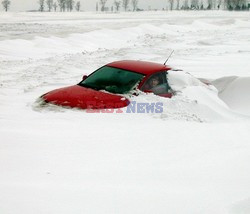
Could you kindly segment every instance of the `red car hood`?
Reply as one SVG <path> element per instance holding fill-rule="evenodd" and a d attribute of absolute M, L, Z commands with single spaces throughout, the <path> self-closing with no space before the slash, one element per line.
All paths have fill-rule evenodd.
<path fill-rule="evenodd" d="M 121 96 L 117 95 L 94 90 L 89 88 L 82 87 L 82 86 L 75 85 L 73 86 L 67 87 L 54 90 L 43 95 L 42 98 L 47 102 L 49 102 L 58 105 L 70 107 L 74 107 L 84 109 L 95 109 L 116 108 L 120 108 L 125 107 L 129 105 L 129 100 Z"/>

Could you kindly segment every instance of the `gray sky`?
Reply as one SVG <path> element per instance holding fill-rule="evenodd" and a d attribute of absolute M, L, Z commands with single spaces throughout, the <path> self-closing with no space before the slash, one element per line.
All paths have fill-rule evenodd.
<path fill-rule="evenodd" d="M 38 0 L 9 0 L 11 1 L 11 5 L 10 10 L 13 11 L 22 11 L 38 9 Z M 139 2 L 138 7 L 140 8 L 147 9 L 150 4 L 152 8 L 156 8 L 160 9 L 166 5 L 167 0 L 139 0 Z M 95 9 L 96 2 L 100 0 L 80 0 L 82 5 L 82 9 L 86 11 L 87 10 L 94 11 Z M 108 0 L 107 5 L 107 6 L 111 6 L 113 4 L 114 0 Z M 2 12 L 2 5 L 0 5 Z"/>

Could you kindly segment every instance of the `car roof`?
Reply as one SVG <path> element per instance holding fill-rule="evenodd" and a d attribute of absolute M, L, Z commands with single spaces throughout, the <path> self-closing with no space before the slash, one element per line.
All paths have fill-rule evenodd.
<path fill-rule="evenodd" d="M 144 61 L 128 60 L 124 60 L 122 61 L 116 61 L 108 64 L 105 66 L 113 67 L 125 70 L 127 70 L 139 73 L 146 75 L 149 75 L 154 73 L 171 69 L 170 67 L 163 64 L 156 63 Z"/>

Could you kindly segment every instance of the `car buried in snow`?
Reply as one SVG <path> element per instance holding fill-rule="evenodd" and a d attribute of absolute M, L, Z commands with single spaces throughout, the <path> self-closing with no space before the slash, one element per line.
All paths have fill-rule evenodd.
<path fill-rule="evenodd" d="M 66 107 L 85 109 L 109 109 L 120 108 L 128 106 L 130 103 L 129 97 L 139 95 L 138 91 L 149 93 L 153 93 L 160 96 L 168 98 L 172 97 L 171 89 L 168 83 L 167 74 L 171 69 L 169 66 L 161 64 L 143 61 L 125 60 L 123 61 L 118 61 L 110 63 L 98 69 L 89 75 L 88 76 L 84 75 L 82 81 L 76 85 L 62 88 L 51 91 L 41 96 L 41 97 L 44 102 Z"/>

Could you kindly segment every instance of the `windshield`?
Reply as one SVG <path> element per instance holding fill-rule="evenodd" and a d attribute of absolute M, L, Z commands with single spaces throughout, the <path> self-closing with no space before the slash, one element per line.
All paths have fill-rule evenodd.
<path fill-rule="evenodd" d="M 141 81 L 144 76 L 144 75 L 137 73 L 116 68 L 106 66 L 101 68 L 95 72 L 86 79 L 82 81 L 79 85 L 97 90 L 105 90 L 112 93 L 123 94 L 127 93 L 132 90 L 135 86 L 135 85 Z"/>

